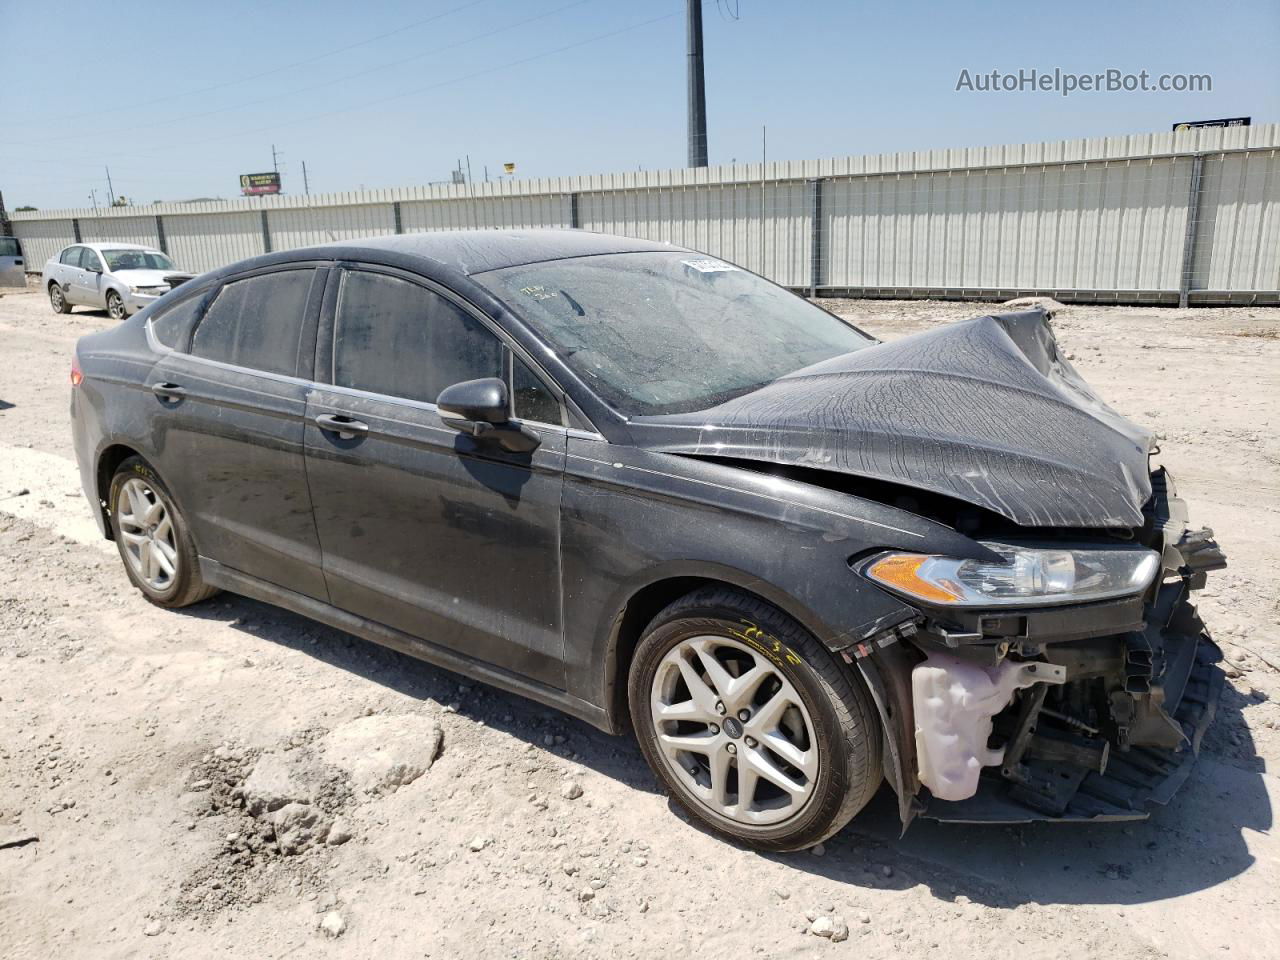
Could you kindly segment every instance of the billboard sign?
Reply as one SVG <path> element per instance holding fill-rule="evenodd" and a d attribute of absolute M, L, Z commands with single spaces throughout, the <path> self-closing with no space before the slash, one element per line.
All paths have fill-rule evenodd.
<path fill-rule="evenodd" d="M 1194 128 L 1209 127 L 1228 127 L 1251 126 L 1251 117 L 1237 117 L 1212 120 L 1181 122 L 1173 124 L 1172 131 L 1178 132 Z"/>
<path fill-rule="evenodd" d="M 281 180 L 279 172 L 245 174 L 240 176 L 240 183 L 242 195 L 249 196 L 280 193 L 281 187 Z"/>

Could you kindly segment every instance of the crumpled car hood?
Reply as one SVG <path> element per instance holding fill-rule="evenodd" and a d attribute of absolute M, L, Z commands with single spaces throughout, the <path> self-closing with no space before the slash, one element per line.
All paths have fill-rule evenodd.
<path fill-rule="evenodd" d="M 889 481 L 954 497 L 990 510 L 1026 527 L 1137 527 L 1143 524 L 1142 507 L 1151 494 L 1148 460 L 1153 436 L 1106 406 L 1060 353 L 1045 312 L 1038 309 L 963 321 L 823 361 L 707 411 L 637 420 L 637 444 L 649 450 L 794 465 Z"/>

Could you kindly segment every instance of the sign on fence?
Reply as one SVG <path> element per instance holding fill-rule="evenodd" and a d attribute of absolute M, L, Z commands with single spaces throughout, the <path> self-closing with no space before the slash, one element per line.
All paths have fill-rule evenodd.
<path fill-rule="evenodd" d="M 1211 120 L 1180 122 L 1173 124 L 1172 131 L 1179 132 L 1194 128 L 1213 127 L 1238 127 L 1251 125 L 1251 117 L 1238 117 Z"/>
<path fill-rule="evenodd" d="M 240 176 L 240 182 L 242 194 L 248 196 L 280 193 L 281 187 L 281 180 L 279 172 L 272 172 L 245 174 Z"/>

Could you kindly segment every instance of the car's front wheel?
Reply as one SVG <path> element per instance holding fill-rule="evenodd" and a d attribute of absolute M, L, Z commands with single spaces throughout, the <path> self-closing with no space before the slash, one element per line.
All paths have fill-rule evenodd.
<path fill-rule="evenodd" d="M 187 606 L 212 596 L 217 590 L 206 585 L 200 575 L 196 550 L 184 520 L 168 490 L 146 461 L 135 456 L 124 460 L 114 474 L 110 489 L 111 521 L 114 536 L 129 579 L 152 603 L 170 608 Z"/>
<path fill-rule="evenodd" d="M 125 305 L 121 296 L 115 290 L 107 292 L 106 303 L 108 313 L 111 318 L 117 321 L 123 321 L 127 315 Z"/>
<path fill-rule="evenodd" d="M 871 799 L 881 782 L 881 733 L 875 709 L 862 683 L 798 624 L 767 603 L 726 587 L 702 589 L 672 604 L 655 618 L 636 649 L 629 678 L 630 713 L 644 756 L 678 803 L 716 833 L 768 850 L 781 851 L 808 848 L 838 831 Z"/>
<path fill-rule="evenodd" d="M 67 301 L 64 293 L 60 285 L 52 282 L 49 286 L 49 294 L 50 302 L 53 312 L 60 314 L 69 314 L 71 311 L 71 306 Z"/>

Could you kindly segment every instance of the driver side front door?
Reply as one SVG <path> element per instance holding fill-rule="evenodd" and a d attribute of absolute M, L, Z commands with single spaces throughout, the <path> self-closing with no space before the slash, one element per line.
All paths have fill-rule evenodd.
<path fill-rule="evenodd" d="M 543 441 L 532 454 L 513 454 L 445 427 L 434 403 L 440 390 L 454 382 L 510 374 L 510 350 L 472 309 L 414 275 L 371 267 L 347 269 L 333 298 L 326 296 L 317 354 L 316 381 L 307 398 L 305 438 L 306 468 L 331 604 L 417 638 L 560 690 L 564 685 L 559 524 L 567 431 L 558 424 L 530 423 Z"/>

